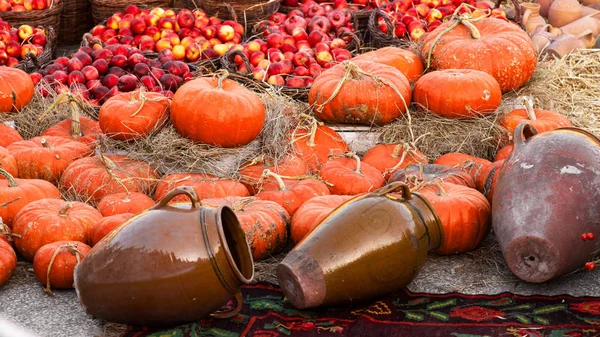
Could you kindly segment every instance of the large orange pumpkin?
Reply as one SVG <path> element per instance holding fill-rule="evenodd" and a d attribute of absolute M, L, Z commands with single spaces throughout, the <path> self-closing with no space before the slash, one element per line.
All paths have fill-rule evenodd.
<path fill-rule="evenodd" d="M 167 193 L 176 188 L 182 186 L 188 186 L 192 187 L 200 199 L 211 198 L 224 198 L 230 196 L 246 197 L 250 195 L 247 189 L 242 183 L 232 180 L 220 179 L 215 176 L 207 174 L 191 173 L 176 173 L 163 177 L 156 186 L 155 195 L 155 200 L 161 200 Z M 182 195 L 172 199 L 172 202 L 184 202 L 190 199 Z"/>
<path fill-rule="evenodd" d="M 127 192 L 137 192 L 149 194 L 159 177 L 155 169 L 146 162 L 128 157 L 123 155 L 101 155 L 93 157 L 79 159 L 70 164 L 64 172 L 60 181 L 60 185 L 70 193 L 79 196 L 96 203 L 107 195 L 116 193 Z"/>
<path fill-rule="evenodd" d="M 252 197 L 229 197 L 220 199 L 206 199 L 202 200 L 202 205 L 216 208 L 222 205 L 226 205 L 232 208 L 235 213 L 240 225 L 246 236 L 247 241 L 251 248 L 254 261 L 259 261 L 279 252 L 284 246 L 287 241 L 288 234 L 287 227 L 290 221 L 290 216 L 286 210 L 280 205 L 275 202 L 266 200 L 262 200 Z"/>
<path fill-rule="evenodd" d="M 408 110 L 411 100 L 411 88 L 408 79 L 399 71 L 387 65 L 372 62 L 362 61 L 353 62 L 345 61 L 325 71 L 314 81 L 309 92 L 308 101 L 313 107 L 316 117 L 322 121 L 332 123 L 344 123 L 370 125 L 382 125 L 387 124 L 396 119 Z"/>
<path fill-rule="evenodd" d="M 164 125 L 168 116 L 168 111 L 170 103 L 168 98 L 159 93 L 147 92 L 141 89 L 131 92 L 118 94 L 107 100 L 102 106 L 99 113 L 99 125 L 102 131 L 110 137 L 119 140 L 133 140 L 145 138 L 157 129 Z"/>
<path fill-rule="evenodd" d="M 17 162 L 14 156 L 10 154 L 8 150 L 5 148 L 0 146 L 0 168 L 3 169 L 9 173 L 13 176 L 18 176 L 18 169 Z M 2 176 L 0 176 L 0 179 L 6 179 Z"/>
<path fill-rule="evenodd" d="M 477 189 L 486 196 L 491 206 L 493 199 L 493 195 L 499 172 L 503 165 L 506 160 L 500 160 L 494 162 L 488 166 L 484 167 L 478 177 L 477 184 Z"/>
<path fill-rule="evenodd" d="M 444 232 L 444 243 L 436 252 L 440 254 L 450 254 L 466 252 L 474 249 L 479 245 L 489 232 L 491 221 L 491 208 L 489 202 L 481 193 L 474 189 L 449 183 L 440 183 L 422 188 L 418 192 L 430 201 L 439 217 L 441 221 Z"/>
<path fill-rule="evenodd" d="M 384 64 L 395 68 L 405 75 L 410 82 L 416 81 L 424 72 L 424 67 L 418 55 L 408 50 L 395 47 L 385 47 L 355 56 L 351 61 L 369 61 Z"/>
<path fill-rule="evenodd" d="M 15 142 L 24 140 L 23 139 L 21 135 L 20 135 L 18 131 L 2 123 L 0 123 L 0 146 L 5 147 Z"/>
<path fill-rule="evenodd" d="M 302 158 L 294 155 L 286 155 L 283 159 L 277 162 L 270 158 L 263 156 L 256 158 L 243 166 L 239 171 L 241 177 L 241 181 L 247 188 L 251 194 L 255 194 L 259 185 L 261 176 L 265 170 L 269 170 L 279 175 L 293 177 L 306 175 L 308 172 L 308 166 Z"/>
<path fill-rule="evenodd" d="M 16 253 L 10 244 L 5 241 L 0 240 L 0 287 L 9 280 L 12 274 L 16 267 L 17 259 Z"/>
<path fill-rule="evenodd" d="M 91 154 L 92 148 L 86 144 L 62 137 L 46 136 L 42 137 L 36 137 L 23 141 L 14 143 L 8 146 L 8 150 L 16 159 L 20 178 L 27 179 L 42 179 L 54 183 L 58 182 L 62 174 L 71 163 L 76 160 Z"/>
<path fill-rule="evenodd" d="M 94 224 L 91 234 L 90 241 L 91 246 L 94 246 L 107 235 L 127 220 L 135 215 L 131 213 L 122 213 L 104 217 Z"/>
<path fill-rule="evenodd" d="M 563 115 L 555 112 L 539 109 L 535 109 L 532 100 L 528 98 L 523 98 L 525 105 L 525 109 L 516 109 L 504 115 L 498 120 L 498 124 L 506 129 L 508 134 L 509 138 L 513 136 L 514 131 L 519 124 L 524 121 L 528 121 L 539 133 L 549 131 L 563 127 L 570 127 L 574 125 Z"/>
<path fill-rule="evenodd" d="M 0 169 L 0 175 L 7 179 L 0 179 L 0 216 L 5 224 L 12 228 L 12 224 L 15 216 L 20 210 L 28 204 L 34 201 L 46 198 L 55 198 L 60 199 L 61 195 L 58 189 L 48 181 L 36 179 L 16 179 L 3 169 Z"/>
<path fill-rule="evenodd" d="M 416 82 L 413 94 L 413 100 L 423 108 L 439 116 L 450 118 L 472 118 L 493 113 L 500 105 L 502 98 L 502 93 L 499 85 L 495 78 L 485 72 L 471 69 L 447 69 L 431 72 L 423 76 Z"/>
<path fill-rule="evenodd" d="M 327 195 L 312 198 L 304 203 L 302 205 L 293 216 L 291 226 L 291 238 L 294 243 L 297 243 L 301 240 L 326 217 L 335 209 L 347 201 L 353 198 L 353 196 L 339 195 Z"/>
<path fill-rule="evenodd" d="M 12 67 L 0 66 L 0 113 L 6 112 L 19 111 L 30 102 L 34 94 L 34 85 L 32 80 L 28 74 L 21 70 Z"/>
<path fill-rule="evenodd" d="M 513 151 L 514 146 L 512 144 L 504 147 L 497 151 L 495 158 L 494 156 L 494 161 L 504 160 L 508 158 Z"/>
<path fill-rule="evenodd" d="M 84 116 L 80 116 L 79 109 L 77 106 L 73 106 L 71 112 L 71 118 L 62 121 L 50 127 L 43 132 L 40 136 L 50 136 L 66 138 L 94 146 L 99 136 L 102 132 L 98 122 L 90 118 Z M 74 102 L 72 103 L 76 105 L 78 103 Z"/>
<path fill-rule="evenodd" d="M 366 163 L 376 168 L 383 174 L 386 181 L 396 172 L 412 164 L 421 163 L 428 164 L 428 158 L 415 147 L 405 143 L 400 144 L 378 144 L 365 153 L 362 159 L 363 163 Z"/>
<path fill-rule="evenodd" d="M 471 69 L 483 71 L 492 75 L 498 82 L 503 93 L 520 88 L 532 77 L 537 64 L 537 55 L 535 47 L 529 35 L 518 26 L 495 18 L 489 18 L 473 22 L 460 16 L 459 18 L 445 22 L 432 32 L 423 36 L 422 41 L 421 53 L 427 65 L 431 65 L 435 69 Z M 440 88 L 442 92 L 453 88 Z"/>
<path fill-rule="evenodd" d="M 265 106 L 256 94 L 232 80 L 224 78 L 203 77 L 188 82 L 179 88 L 173 98 L 171 106 L 171 121 L 178 132 L 184 136 L 197 142 L 224 147 L 235 147 L 245 145 L 254 140 L 262 130 L 265 119 Z"/>
<path fill-rule="evenodd" d="M 320 174 L 321 179 L 327 183 L 331 194 L 340 195 L 355 195 L 372 191 L 382 187 L 385 183 L 383 176 L 379 170 L 368 164 L 362 163 L 359 157 L 351 153 L 345 157 L 339 158 L 333 158 L 323 165 Z"/>
<path fill-rule="evenodd" d="M 350 150 L 347 144 L 339 134 L 332 129 L 320 123 L 315 119 L 309 116 L 303 116 L 299 124 L 293 132 L 291 141 L 295 154 L 304 160 L 312 172 L 318 172 L 321 166 L 328 161 L 330 155 L 340 155 Z"/>
<path fill-rule="evenodd" d="M 44 291 L 49 294 L 53 294 L 50 288 L 65 289 L 69 289 L 73 288 L 74 280 L 74 272 L 76 265 L 84 259 L 92 248 L 82 242 L 72 241 L 59 241 L 45 245 L 38 250 L 33 260 L 33 266 L 34 272 L 37 278 L 44 287 Z"/>
<path fill-rule="evenodd" d="M 434 164 L 440 165 L 444 165 L 452 167 L 457 168 L 468 173 L 472 176 L 474 181 L 476 181 L 479 173 L 483 167 L 484 167 L 492 163 L 488 160 L 457 152 L 451 152 L 443 155 L 437 158 Z"/>
<path fill-rule="evenodd" d="M 444 165 L 430 164 L 419 164 L 409 166 L 404 169 L 397 172 L 391 176 L 389 183 L 396 182 L 401 182 L 407 184 L 411 189 L 423 185 L 442 182 L 451 183 L 468 187 L 473 188 L 476 186 L 472 176 L 464 171 Z"/>
<path fill-rule="evenodd" d="M 31 261 L 40 247 L 53 242 L 69 240 L 84 242 L 89 242 L 94 225 L 103 217 L 97 210 L 90 206 L 80 202 L 71 202 L 55 199 L 43 199 L 31 203 L 21 209 L 15 218 L 13 225 L 13 233 L 21 236 L 20 238 L 16 237 L 14 239 L 15 246 L 22 256 Z"/>
<path fill-rule="evenodd" d="M 117 193 L 108 195 L 101 199 L 97 206 L 98 211 L 104 216 L 107 217 L 113 215 L 127 213 L 137 214 L 153 206 L 156 203 L 150 197 L 145 194 L 137 192 L 125 192 L 121 193 Z"/>

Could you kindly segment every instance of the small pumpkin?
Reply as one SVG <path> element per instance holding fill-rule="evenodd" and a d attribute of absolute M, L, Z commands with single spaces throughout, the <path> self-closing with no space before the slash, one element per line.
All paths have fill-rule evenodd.
<path fill-rule="evenodd" d="M 474 189 L 463 186 L 443 182 L 419 189 L 418 192 L 423 196 L 430 201 L 441 221 L 444 232 L 444 241 L 441 247 L 435 251 L 439 254 L 451 254 L 467 252 L 472 250 L 479 246 L 490 230 L 491 220 L 491 208 L 489 202 L 481 193 Z"/>
<path fill-rule="evenodd" d="M 111 138 L 119 140 L 133 140 L 145 138 L 164 125 L 167 119 L 170 102 L 168 98 L 159 93 L 146 92 L 143 88 L 135 91 L 118 94 L 108 99 L 102 106 L 99 113 L 99 123 L 101 130 Z"/>
<path fill-rule="evenodd" d="M 428 164 L 428 158 L 415 147 L 406 143 L 402 143 L 400 144 L 378 144 L 365 153 L 362 159 L 362 162 L 373 166 L 383 174 L 386 181 L 396 172 L 412 164 L 421 163 Z"/>
<path fill-rule="evenodd" d="M 262 191 L 256 194 L 256 197 L 262 200 L 268 200 L 273 201 L 282 206 L 288 212 L 290 216 L 293 216 L 300 206 L 305 202 L 313 197 L 330 194 L 329 190 L 326 184 L 318 180 L 309 178 L 305 179 L 283 179 L 278 175 L 270 171 L 266 170 L 264 174 L 265 180 L 262 186 Z M 271 184 L 274 180 L 275 184 Z"/>
<path fill-rule="evenodd" d="M 264 170 L 269 170 L 279 175 L 292 177 L 297 176 L 302 176 L 308 174 L 308 166 L 302 158 L 294 155 L 287 155 L 278 162 L 263 155 L 254 159 L 240 168 L 239 173 L 241 177 L 240 181 L 243 183 L 252 195 L 256 194 L 260 183 L 260 180 Z"/>
<path fill-rule="evenodd" d="M 194 141 L 227 148 L 245 145 L 254 140 L 262 130 L 266 116 L 265 106 L 255 93 L 234 81 L 223 76 L 219 78 L 211 77 L 203 77 L 187 82 L 178 89 L 172 100 L 170 118 L 175 128 L 181 135 Z"/>
<path fill-rule="evenodd" d="M 100 129 L 99 122 L 93 119 L 80 115 L 79 103 L 73 99 L 70 101 L 71 109 L 71 118 L 62 121 L 50 127 L 43 132 L 40 136 L 49 136 L 67 138 L 79 142 L 90 145 L 93 147 L 98 139 L 99 135 L 102 134 L 102 130 Z"/>
<path fill-rule="evenodd" d="M 520 88 L 533 76 L 537 63 L 537 53 L 534 45 L 529 35 L 518 26 L 495 18 L 488 18 L 472 22 L 469 17 L 459 16 L 442 24 L 437 29 L 423 36 L 421 51 L 427 68 L 431 67 L 435 69 L 471 69 L 483 71 L 493 76 L 498 82 L 503 93 Z"/>
<path fill-rule="evenodd" d="M 308 101 L 312 105 L 316 117 L 323 122 L 334 123 L 343 123 L 369 125 L 385 125 L 396 119 L 406 112 L 411 101 L 411 88 L 408 79 L 398 70 L 386 65 L 372 62 L 362 61 L 353 62 L 345 61 L 323 72 L 313 83 L 309 92 Z"/>
<path fill-rule="evenodd" d="M 2 147 L 6 147 L 12 143 L 24 140 L 17 130 L 14 129 L 9 126 L 2 123 L 0 123 L 0 146 Z"/>
<path fill-rule="evenodd" d="M 291 238 L 293 242 L 297 244 L 299 242 L 314 228 L 334 210 L 346 202 L 353 198 L 353 196 L 339 195 L 326 195 L 312 198 L 301 205 L 292 218 L 291 227 Z"/>
<path fill-rule="evenodd" d="M 430 164 L 419 164 L 417 165 L 411 165 L 397 172 L 391 176 L 389 183 L 396 182 L 401 182 L 407 184 L 411 189 L 423 185 L 434 183 L 444 182 L 474 188 L 476 187 L 473 177 L 469 174 L 461 170 L 444 165 Z"/>
<path fill-rule="evenodd" d="M 483 167 L 484 167 L 492 163 L 488 160 L 457 152 L 451 152 L 438 157 L 434 163 L 440 165 L 444 165 L 456 168 L 468 173 L 472 176 L 474 181 L 476 181 L 479 173 Z"/>
<path fill-rule="evenodd" d="M 506 146 L 497 151 L 496 155 L 494 158 L 494 162 L 507 159 L 513 151 L 514 147 L 512 143 L 511 145 Z"/>
<path fill-rule="evenodd" d="M 134 159 L 123 155 L 106 155 L 100 154 L 99 156 L 84 158 L 75 161 L 68 166 L 61 177 L 60 184 L 63 188 L 71 193 L 89 200 L 94 203 L 98 202 L 106 195 L 125 192 L 138 192 L 147 194 L 151 191 L 159 177 L 155 169 L 147 163 L 141 160 Z"/>
<path fill-rule="evenodd" d="M 123 213 L 107 216 L 101 219 L 94 225 L 92 230 L 90 242 L 91 246 L 94 246 L 107 235 L 127 220 L 128 220 L 135 215 L 131 213 Z"/>
<path fill-rule="evenodd" d="M 29 103 L 33 97 L 34 93 L 34 85 L 32 80 L 26 72 L 12 67 L 0 66 L 0 113 L 7 112 L 19 111 Z"/>
<path fill-rule="evenodd" d="M 0 239 L 0 287 L 8 281 L 16 268 L 17 258 L 16 254 L 14 250 L 10 244 Z"/>
<path fill-rule="evenodd" d="M 372 191 L 384 186 L 385 182 L 383 176 L 379 170 L 368 164 L 362 163 L 360 158 L 352 152 L 340 158 L 333 158 L 323 165 L 320 174 L 321 179 L 327 183 L 331 194 L 340 195 L 355 195 Z"/>
<path fill-rule="evenodd" d="M 531 97 L 522 97 L 525 104 L 525 109 L 516 109 L 502 116 L 498 121 L 499 125 L 506 129 L 506 130 L 510 138 L 513 135 L 516 128 L 522 121 L 527 121 L 540 133 L 563 127 L 572 127 L 572 124 L 567 117 L 555 112 L 539 109 L 535 109 Z"/>
<path fill-rule="evenodd" d="M 0 168 L 0 175 L 7 179 L 0 179 L 0 218 L 2 218 L 5 224 L 12 228 L 14 218 L 21 209 L 30 203 L 45 198 L 53 198 L 60 199 L 61 195 L 58 189 L 48 181 L 36 179 L 16 179 L 11 174 Z"/>
<path fill-rule="evenodd" d="M 80 202 L 71 202 L 55 199 L 43 199 L 35 201 L 22 208 L 16 216 L 12 227 L 13 233 L 22 236 L 19 238 L 15 238 L 14 243 L 16 248 L 23 257 L 31 261 L 39 248 L 50 243 L 67 240 L 85 242 L 89 242 L 94 225 L 103 217 L 95 208 Z"/>
<path fill-rule="evenodd" d="M 424 68 L 419 56 L 410 50 L 390 46 L 378 49 L 362 54 L 358 55 L 351 59 L 351 61 L 369 61 L 390 66 L 398 70 L 407 77 L 410 82 L 414 82 L 424 73 Z"/>
<path fill-rule="evenodd" d="M 3 169 L 9 173 L 13 176 L 18 176 L 18 169 L 17 162 L 14 156 L 10 154 L 10 152 L 5 148 L 0 146 L 0 168 Z M 4 179 L 1 175 L 0 179 Z"/>
<path fill-rule="evenodd" d="M 330 155 L 340 155 L 350 150 L 347 144 L 339 134 L 332 129 L 324 125 L 311 116 L 303 115 L 298 125 L 293 132 L 291 141 L 293 149 L 296 155 L 305 161 L 310 171 L 314 172 L 318 172 L 322 165 L 328 161 Z"/>
<path fill-rule="evenodd" d="M 42 179 L 54 183 L 58 182 L 62 174 L 71 163 L 76 160 L 90 155 L 92 150 L 89 146 L 83 143 L 60 137 L 47 136 L 35 137 L 28 140 L 17 142 L 8 146 L 8 150 L 16 159 L 20 178 L 27 179 Z"/>
<path fill-rule="evenodd" d="M 286 210 L 280 205 L 275 202 L 266 200 L 261 200 L 254 197 L 228 197 L 220 199 L 206 199 L 202 200 L 203 205 L 214 208 L 224 205 L 231 207 L 235 213 L 240 225 L 246 236 L 247 241 L 251 249 L 254 261 L 259 261 L 275 254 L 282 250 L 287 241 L 288 233 L 287 227 L 290 221 L 290 216 Z"/>
<path fill-rule="evenodd" d="M 437 115 L 448 118 L 463 118 L 468 119 L 493 113 L 500 105 L 502 97 L 500 86 L 494 77 L 485 72 L 471 69 L 446 69 L 431 72 L 423 76 L 416 82 L 413 94 L 413 100 L 423 108 Z M 443 91 L 439 88 L 449 88 Z"/>
<path fill-rule="evenodd" d="M 84 259 L 91 249 L 89 246 L 81 242 L 73 241 L 59 241 L 47 244 L 40 248 L 33 259 L 33 269 L 37 278 L 44 287 L 44 291 L 49 294 L 54 295 L 50 288 L 63 289 L 69 289 L 73 288 L 74 280 L 74 272 L 76 265 Z"/>
<path fill-rule="evenodd" d="M 477 189 L 486 196 L 491 206 L 492 205 L 493 195 L 496 183 L 498 178 L 498 174 L 500 171 L 505 161 L 506 160 L 500 160 L 494 162 L 488 166 L 484 167 L 479 176 L 477 182 Z"/>
<path fill-rule="evenodd" d="M 211 198 L 224 198 L 230 196 L 246 197 L 250 195 L 247 189 L 242 183 L 232 180 L 220 179 L 215 176 L 207 174 L 191 173 L 175 173 L 162 178 L 157 184 L 155 192 L 155 199 L 160 200 L 169 192 L 174 189 L 181 186 L 188 186 L 192 187 L 200 199 Z M 190 199 L 182 195 L 172 199 L 172 202 L 184 202 Z"/>
<path fill-rule="evenodd" d="M 150 197 L 142 193 L 136 192 L 126 192 L 122 193 L 109 194 L 101 199 L 97 206 L 98 211 L 105 217 L 114 215 L 127 213 L 138 214 L 154 205 L 156 203 Z"/>

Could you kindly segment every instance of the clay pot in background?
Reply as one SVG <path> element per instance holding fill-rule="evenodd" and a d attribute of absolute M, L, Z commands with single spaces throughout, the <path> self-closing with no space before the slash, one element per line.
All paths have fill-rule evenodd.
<path fill-rule="evenodd" d="M 562 31 L 560 29 L 552 27 L 550 24 L 545 24 L 547 25 L 540 26 L 534 31 L 531 38 L 536 48 L 538 55 L 540 55 L 558 36 L 562 35 Z"/>
<path fill-rule="evenodd" d="M 587 30 L 582 33 L 578 35 L 564 34 L 558 37 L 546 48 L 545 52 L 555 58 L 561 58 L 573 51 L 579 49 L 591 48 L 595 45 L 596 39 L 593 35 L 591 30 Z"/>
<path fill-rule="evenodd" d="M 596 13 L 598 10 L 593 9 L 589 7 L 583 6 L 576 0 L 555 0 L 550 7 L 548 15 L 548 19 L 549 23 L 555 27 L 561 27 L 570 23 L 582 17 Z"/>
<path fill-rule="evenodd" d="M 591 30 L 593 35 L 597 38 L 600 34 L 600 12 L 587 15 L 564 26 L 560 27 L 561 31 L 566 34 L 578 35 L 587 30 Z"/>
<path fill-rule="evenodd" d="M 540 5 L 536 3 L 521 3 L 522 20 L 521 21 L 526 30 L 528 34 L 532 35 L 537 28 L 546 24 L 545 20 L 540 14 Z"/>
<path fill-rule="evenodd" d="M 581 4 L 584 6 L 588 6 L 593 5 L 600 4 L 600 0 L 581 0 Z"/>
<path fill-rule="evenodd" d="M 539 10 L 541 17 L 542 15 L 545 19 L 546 18 L 548 17 L 548 13 L 551 5 L 554 0 L 536 0 L 535 2 L 540 5 L 540 10 Z"/>

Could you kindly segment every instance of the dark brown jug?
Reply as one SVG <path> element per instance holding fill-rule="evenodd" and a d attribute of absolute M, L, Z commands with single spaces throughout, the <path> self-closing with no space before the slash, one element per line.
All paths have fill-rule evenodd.
<path fill-rule="evenodd" d="M 536 129 L 525 121 L 516 128 L 514 136 L 514 150 L 505 162 L 499 173 L 494 193 L 493 204 L 493 227 L 501 249 L 509 267 L 516 276 L 526 281 L 537 283 L 550 280 L 583 267 L 600 249 L 600 240 L 582 241 L 582 234 L 591 232 L 597 235 L 600 231 L 600 140 L 590 133 L 574 128 L 563 128 L 538 134 Z"/>
<path fill-rule="evenodd" d="M 443 242 L 443 235 L 441 223 L 433 208 L 425 198 L 416 193 L 412 194 L 406 184 L 392 183 L 372 193 L 354 198 L 337 208 L 307 235 L 286 257 L 277 267 L 277 276 L 281 287 L 285 295 L 294 306 L 301 309 L 322 306 L 338 305 L 365 300 L 397 291 L 407 285 L 416 275 L 425 263 L 428 251 L 439 247 Z M 401 195 L 391 193 L 401 189 Z"/>
<path fill-rule="evenodd" d="M 75 270 L 75 286 L 79 299 L 89 314 L 108 321 L 143 326 L 164 326 L 192 322 L 209 315 L 219 318 L 228 318 L 238 313 L 242 306 L 240 291 L 241 284 L 251 282 L 254 272 L 253 260 L 244 234 L 233 211 L 227 207 L 213 209 L 202 207 L 194 190 L 189 187 L 179 187 L 166 195 L 157 205 L 125 222 L 97 244 Z M 168 205 L 171 198 L 184 193 L 191 199 L 191 203 Z M 235 296 L 237 306 L 229 312 L 214 313 Z"/>

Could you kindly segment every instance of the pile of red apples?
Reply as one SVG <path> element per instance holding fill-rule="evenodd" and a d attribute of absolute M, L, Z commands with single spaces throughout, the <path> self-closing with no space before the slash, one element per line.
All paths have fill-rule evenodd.
<path fill-rule="evenodd" d="M 160 52 L 164 50 L 171 50 L 176 60 L 187 62 L 196 62 L 204 59 L 213 59 L 222 56 L 233 46 L 241 43 L 245 28 L 240 24 L 230 20 L 224 21 L 216 17 L 209 17 L 204 11 L 183 9 L 177 12 L 173 9 L 154 8 L 150 10 L 143 10 L 133 5 L 124 8 L 124 12 L 118 12 L 107 19 L 106 23 L 95 26 L 90 33 L 100 39 L 106 44 L 126 44 L 137 48 L 144 52 Z"/>
<path fill-rule="evenodd" d="M 0 66 L 15 66 L 19 64 L 26 54 L 30 53 L 36 56 L 40 55 L 43 51 L 47 43 L 47 39 L 44 30 L 38 28 L 34 28 L 28 25 L 21 25 L 18 29 L 13 27 L 8 23 L 4 21 L 0 18 Z"/>
<path fill-rule="evenodd" d="M 61 0 L 0 0 L 0 12 L 7 12 L 11 11 L 14 12 L 20 12 L 36 10 L 42 10 L 50 8 L 54 4 L 58 4 Z"/>
<path fill-rule="evenodd" d="M 334 0 L 333 2 L 330 0 L 316 0 L 317 3 L 322 4 L 326 9 L 329 6 L 336 8 L 340 8 L 342 6 L 351 10 L 371 10 L 377 8 L 382 5 L 389 2 L 385 0 Z M 299 0 L 282 0 L 281 5 L 291 7 L 297 7 L 306 1 Z"/>

